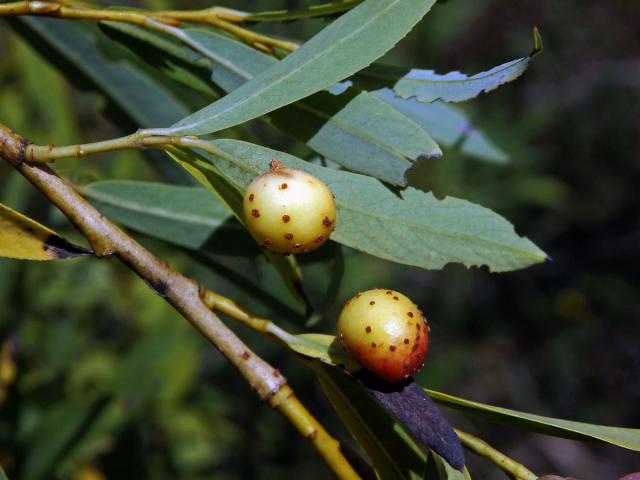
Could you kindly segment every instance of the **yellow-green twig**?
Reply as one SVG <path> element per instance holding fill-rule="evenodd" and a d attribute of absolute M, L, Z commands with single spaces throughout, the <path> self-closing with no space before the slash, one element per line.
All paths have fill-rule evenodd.
<path fill-rule="evenodd" d="M 463 446 L 471 451 L 492 461 L 507 474 L 516 479 L 521 480 L 535 480 L 539 477 L 532 472 L 523 465 L 497 450 L 493 447 L 483 440 L 463 431 L 458 429 L 454 429 L 460 440 Z"/>
<path fill-rule="evenodd" d="M 193 280 L 175 271 L 116 226 L 90 204 L 67 183 L 45 165 L 38 165 L 25 161 L 29 142 L 0 123 L 0 156 L 6 160 L 66 215 L 69 219 L 87 238 L 97 256 L 115 256 L 137 273 L 156 293 L 162 297 L 218 348 L 221 352 L 240 372 L 260 398 L 279 411 L 311 442 L 338 478 L 351 480 L 360 478 L 342 454 L 338 443 L 297 399 L 282 374 L 253 352 L 219 319 L 202 299 L 204 289 Z M 34 155 L 40 150 L 35 146 L 29 146 Z M 228 312 L 234 309 L 230 302 L 225 308 Z"/>
<path fill-rule="evenodd" d="M 162 11 L 140 10 L 122 10 L 97 8 L 67 0 L 55 1 L 25 0 L 16 2 L 0 3 L 0 16 L 39 15 L 68 19 L 79 19 L 95 21 L 115 21 L 133 24 L 152 29 L 158 30 L 154 22 L 167 25 L 177 26 L 184 22 L 209 25 L 228 32 L 249 45 L 268 53 L 273 53 L 273 48 L 279 48 L 288 52 L 295 51 L 298 47 L 297 43 L 284 40 L 261 34 L 237 25 L 249 17 L 249 13 L 221 7 L 214 7 L 198 10 L 166 10 Z"/>

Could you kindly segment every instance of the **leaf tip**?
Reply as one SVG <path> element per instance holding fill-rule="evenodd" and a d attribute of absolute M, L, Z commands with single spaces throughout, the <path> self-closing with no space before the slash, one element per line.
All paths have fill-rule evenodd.
<path fill-rule="evenodd" d="M 537 26 L 533 26 L 533 50 L 530 56 L 533 57 L 539 54 L 543 53 L 544 49 L 543 43 L 541 35 Z"/>

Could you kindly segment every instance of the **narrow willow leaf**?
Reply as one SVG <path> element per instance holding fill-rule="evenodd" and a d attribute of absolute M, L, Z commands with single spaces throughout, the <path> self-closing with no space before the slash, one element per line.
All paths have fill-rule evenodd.
<path fill-rule="evenodd" d="M 349 88 L 338 96 L 327 92 L 321 92 L 270 113 L 270 119 L 275 126 L 308 145 L 320 154 L 353 171 L 366 174 L 392 184 L 406 185 L 405 173 L 417 159 L 442 155 L 439 147 L 422 127 L 370 93 Z M 211 79 L 228 93 L 278 63 L 276 59 L 232 39 L 209 31 L 194 29 L 185 29 L 182 33 L 203 52 L 211 57 L 222 60 L 212 68 Z M 122 41 L 133 38 L 133 42 L 123 43 L 147 60 L 156 60 L 153 66 L 166 72 L 166 65 L 182 64 L 194 55 L 192 51 L 136 26 L 116 24 L 107 22 L 104 30 L 118 32 L 121 36 L 111 34 L 112 38 Z M 201 73 L 203 57 L 198 57 L 192 66 L 195 75 Z M 137 46 L 141 40 L 146 43 Z"/>
<path fill-rule="evenodd" d="M 437 402 L 448 407 L 522 429 L 575 440 L 596 440 L 640 452 L 640 429 L 605 426 L 559 419 L 537 415 L 475 402 L 433 390 L 427 390 L 430 396 Z"/>
<path fill-rule="evenodd" d="M 339 95 L 327 92 L 319 92 L 294 104 L 272 112 L 270 116 L 274 125 L 306 143 L 317 152 L 353 171 L 363 173 L 395 185 L 406 185 L 406 171 L 420 158 L 441 156 L 442 152 L 426 131 L 420 125 L 368 92 L 359 92 L 355 89 L 348 88 Z M 185 34 L 209 51 L 222 58 L 226 61 L 213 69 L 212 79 L 227 91 L 233 90 L 279 61 L 229 38 L 202 30 L 186 30 Z"/>
<path fill-rule="evenodd" d="M 71 258 L 81 256 L 92 255 L 89 251 L 73 244 L 58 235 L 53 231 L 39 223 L 0 203 L 0 257 L 27 260 L 53 260 Z"/>
<path fill-rule="evenodd" d="M 317 176 L 327 184 L 336 197 L 338 212 L 337 227 L 331 238 L 348 246 L 391 261 L 431 269 L 440 269 L 449 262 L 461 263 L 469 267 L 485 265 L 492 271 L 507 271 L 525 267 L 546 260 L 546 254 L 527 239 L 518 236 L 509 222 L 490 210 L 460 199 L 449 197 L 439 200 L 430 193 L 411 188 L 394 192 L 373 178 L 310 164 L 288 154 L 252 144 L 233 140 L 217 140 L 210 145 L 219 152 L 215 155 L 209 154 L 210 161 L 201 161 L 191 165 L 204 175 L 212 169 L 219 170 L 242 191 L 255 176 L 267 170 L 269 164 L 274 158 L 283 161 L 285 165 L 307 171 Z"/>
<path fill-rule="evenodd" d="M 404 99 L 415 97 L 421 102 L 433 102 L 437 100 L 448 102 L 458 102 L 468 100 L 479 95 L 493 90 L 506 83 L 513 81 L 523 74 L 530 65 L 533 58 L 543 50 L 542 41 L 538 30 L 534 27 L 533 34 L 533 50 L 530 55 L 510 61 L 484 72 L 471 76 L 458 72 L 452 72 L 445 74 L 438 74 L 432 70 L 412 69 L 408 71 L 400 67 L 383 66 L 375 65 L 360 73 L 356 83 L 369 88 L 376 88 L 391 86 L 397 95 Z"/>
<path fill-rule="evenodd" d="M 436 140 L 443 146 L 453 148 L 472 157 L 496 163 L 506 163 L 509 159 L 508 155 L 481 132 L 472 125 L 470 120 L 463 111 L 449 104 L 440 102 L 428 103 L 422 103 L 414 99 L 402 99 L 394 94 L 390 89 L 381 89 L 372 93 L 391 105 L 408 117 L 412 119 L 428 132 Z"/>
<path fill-rule="evenodd" d="M 421 480 L 426 461 L 426 456 L 395 419 L 371 397 L 359 383 L 340 370 L 316 362 L 313 366 L 322 389 L 341 419 L 372 462 L 378 477 L 382 480 Z"/>
<path fill-rule="evenodd" d="M 230 216 L 227 208 L 212 197 L 210 192 L 200 187 L 175 186 L 166 184 L 136 181 L 100 181 L 83 186 L 80 192 L 111 219 L 136 231 L 147 234 L 190 249 L 201 249 L 218 229 L 226 229 L 239 232 L 245 231 L 237 222 L 230 222 Z"/>
<path fill-rule="evenodd" d="M 329 365 L 334 365 L 349 372 L 355 372 L 362 369 L 361 365 L 356 362 L 351 355 L 347 353 L 339 340 L 335 336 L 323 334 L 309 333 L 310 334 L 288 335 L 282 338 L 292 350 L 300 354 L 313 359 L 318 360 Z"/>
<path fill-rule="evenodd" d="M 222 172 L 199 155 L 187 149 L 174 148 L 166 152 L 197 180 L 211 193 L 225 204 L 230 211 L 235 215 L 239 222 L 243 223 L 242 205 L 243 191 L 226 177 Z M 276 269 L 294 298 L 304 304 L 309 314 L 312 309 L 311 303 L 305 292 L 302 273 L 295 257 L 278 255 L 267 251 L 263 251 L 266 257 Z M 201 168 L 201 164 L 206 164 L 208 168 Z"/>
<path fill-rule="evenodd" d="M 248 21 L 264 22 L 283 21 L 288 21 L 306 18 L 334 15 L 348 10 L 360 4 L 364 0 L 343 0 L 319 5 L 311 6 L 303 10 L 297 11 L 279 10 L 256 13 L 252 14 L 244 19 Z"/>
<path fill-rule="evenodd" d="M 388 51 L 415 25 L 430 8 L 435 0 L 368 0 L 339 18 L 286 58 L 220 100 L 185 118 L 170 128 L 154 130 L 155 133 L 178 135 L 198 135 L 218 131 L 253 119 L 322 90 L 351 75 Z"/>
<path fill-rule="evenodd" d="M 407 186 L 406 173 L 421 158 L 441 157 L 442 153 L 439 147 L 423 128 L 398 111 L 368 92 L 360 92 L 350 89 L 339 95 L 322 92 L 272 114 L 272 118 L 275 125 L 301 139 L 323 156 L 353 171 L 377 178 L 393 185 Z M 312 113 L 308 122 L 300 121 L 307 113 Z"/>

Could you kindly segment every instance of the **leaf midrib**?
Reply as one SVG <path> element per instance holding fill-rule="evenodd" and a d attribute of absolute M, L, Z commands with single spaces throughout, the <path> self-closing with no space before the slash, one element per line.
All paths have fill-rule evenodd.
<path fill-rule="evenodd" d="M 209 227 L 217 227 L 223 224 L 223 221 L 217 222 L 205 217 L 189 214 L 182 215 L 171 211 L 154 207 L 147 207 L 141 203 L 130 201 L 123 201 L 112 195 L 87 188 L 79 189 L 83 195 L 113 207 L 118 207 L 132 212 L 149 214 L 151 216 L 180 222 Z"/>
<path fill-rule="evenodd" d="M 370 17 L 369 21 L 363 24 L 359 27 L 355 29 L 349 34 L 341 38 L 338 42 L 334 43 L 330 49 L 324 49 L 315 55 L 310 57 L 296 68 L 281 77 L 275 82 L 271 83 L 256 91 L 251 95 L 244 97 L 242 101 L 232 104 L 225 109 L 215 114 L 215 117 L 210 117 L 204 118 L 196 122 L 189 124 L 180 126 L 169 130 L 181 130 L 194 128 L 219 116 L 240 107 L 265 91 L 285 81 L 304 67 L 317 59 L 327 55 L 327 50 L 334 51 L 338 46 L 343 44 L 364 29 L 377 20 L 381 16 L 396 5 L 401 0 L 395 0 L 389 3 L 385 9 L 379 11 L 377 15 Z"/>
<path fill-rule="evenodd" d="M 336 205 L 344 209 L 354 211 L 367 216 L 382 219 L 382 221 L 389 221 L 410 227 L 428 230 L 434 234 L 456 239 L 481 242 L 490 245 L 499 247 L 503 249 L 518 253 L 523 256 L 534 258 L 540 260 L 545 258 L 544 254 L 539 255 L 523 249 L 501 243 L 481 237 L 472 236 L 468 234 L 443 231 L 430 226 L 399 219 L 393 216 L 388 216 L 377 214 L 371 210 L 362 209 L 349 204 L 346 204 L 336 198 Z M 260 169 L 247 162 L 242 159 L 223 150 L 223 148 L 218 147 L 218 149 L 224 152 L 227 159 L 247 171 L 260 172 Z"/>

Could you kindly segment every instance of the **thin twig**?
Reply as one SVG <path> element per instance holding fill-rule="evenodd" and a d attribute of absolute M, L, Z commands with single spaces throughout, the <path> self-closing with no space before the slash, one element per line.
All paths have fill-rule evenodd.
<path fill-rule="evenodd" d="M 524 466 L 496 449 L 483 440 L 463 431 L 458 429 L 454 429 L 460 440 L 463 446 L 473 452 L 490 460 L 510 476 L 518 480 L 535 480 L 539 477 Z"/>
<path fill-rule="evenodd" d="M 195 281 L 175 271 L 116 226 L 90 204 L 68 184 L 45 165 L 36 165 L 26 161 L 25 154 L 29 151 L 28 142 L 5 126 L 0 123 L 0 155 L 12 165 L 66 215 L 73 224 L 86 236 L 97 257 L 115 256 L 137 273 L 154 291 L 169 303 L 220 350 L 223 355 L 237 368 L 261 399 L 280 412 L 312 443 L 339 479 L 355 479 L 360 478 L 342 454 L 339 444 L 298 400 L 280 372 L 250 350 L 212 311 L 201 299 L 204 289 Z M 39 151 L 31 145 L 31 150 Z"/>
<path fill-rule="evenodd" d="M 16 2 L 0 3 L 0 16 L 40 15 L 66 19 L 79 19 L 95 21 L 115 21 L 133 24 L 156 30 L 158 23 L 173 26 L 177 26 L 184 22 L 209 25 L 225 31 L 235 36 L 242 41 L 255 48 L 271 54 L 276 47 L 290 53 L 300 46 L 296 43 L 261 34 L 237 25 L 249 17 L 249 13 L 221 7 L 212 7 L 200 10 L 162 10 L 158 11 L 146 10 L 120 10 L 95 8 L 67 0 L 55 1 L 26 0 Z"/>

